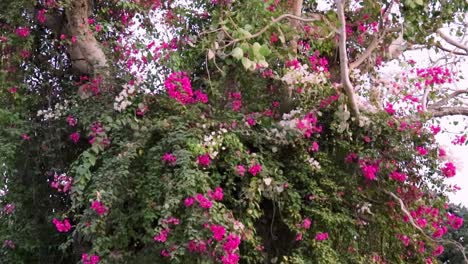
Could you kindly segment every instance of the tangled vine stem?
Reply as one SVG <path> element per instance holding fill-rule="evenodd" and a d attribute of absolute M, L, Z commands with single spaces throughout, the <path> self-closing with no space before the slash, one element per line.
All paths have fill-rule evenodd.
<path fill-rule="evenodd" d="M 228 47 L 238 42 L 254 38 L 259 37 L 271 27 L 275 24 L 282 20 L 287 18 L 303 22 L 313 22 L 317 21 L 324 20 L 324 17 L 320 14 L 311 14 L 311 18 L 305 18 L 293 15 L 294 14 L 284 14 L 274 19 L 267 25 L 259 31 L 247 37 L 239 38 L 234 39 L 227 44 L 219 48 L 219 49 L 223 49 Z"/>
<path fill-rule="evenodd" d="M 456 246 L 460 251 L 463 256 L 465 263 L 466 264 L 468 264 L 468 257 L 466 256 L 464 246 L 457 242 L 456 241 L 443 239 L 437 240 L 431 237 L 424 232 L 424 230 L 415 223 L 414 219 L 408 210 L 404 203 L 402 199 L 392 192 L 385 190 L 384 192 L 388 194 L 394 199 L 399 202 L 401 211 L 408 217 L 409 221 L 413 227 L 417 229 L 423 236 L 430 240 L 438 243 L 451 244 Z"/>

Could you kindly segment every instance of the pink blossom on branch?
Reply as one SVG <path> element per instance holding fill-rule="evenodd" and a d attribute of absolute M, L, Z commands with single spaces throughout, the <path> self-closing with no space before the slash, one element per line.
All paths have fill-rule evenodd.
<path fill-rule="evenodd" d="M 455 176 L 456 172 L 456 168 L 452 162 L 448 162 L 444 164 L 446 165 L 441 169 L 445 177 L 449 178 Z"/>
<path fill-rule="evenodd" d="M 91 205 L 91 209 L 93 209 L 97 214 L 101 216 L 102 215 L 106 214 L 108 210 L 109 209 L 105 206 L 99 201 L 95 200 L 96 201 L 93 201 Z"/>
<path fill-rule="evenodd" d="M 71 228 L 71 226 L 68 219 L 65 219 L 61 221 L 56 218 L 54 218 L 53 221 L 52 221 L 56 228 L 58 232 L 68 232 Z"/>

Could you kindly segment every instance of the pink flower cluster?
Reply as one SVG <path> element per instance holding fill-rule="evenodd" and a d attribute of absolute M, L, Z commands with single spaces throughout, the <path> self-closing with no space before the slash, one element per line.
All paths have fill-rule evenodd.
<path fill-rule="evenodd" d="M 75 132 L 69 135 L 71 141 L 72 139 L 72 142 L 76 144 L 77 143 L 79 142 L 80 136 L 79 132 Z"/>
<path fill-rule="evenodd" d="M 316 234 L 315 239 L 318 241 L 323 241 L 328 239 L 329 237 L 328 233 L 324 232 L 320 232 Z"/>
<path fill-rule="evenodd" d="M 83 264 L 95 264 L 99 263 L 100 259 L 100 257 L 96 255 L 89 255 L 85 253 L 83 254 L 82 255 L 82 260 Z"/>
<path fill-rule="evenodd" d="M 56 218 L 54 218 L 53 221 L 52 221 L 56 228 L 58 232 L 68 232 L 71 228 L 71 226 L 68 219 L 63 219 L 65 220 L 61 221 Z"/>
<path fill-rule="evenodd" d="M 299 120 L 297 124 L 296 125 L 296 129 L 298 129 L 306 138 L 310 138 L 311 137 L 313 133 L 321 133 L 322 131 L 322 127 L 317 125 L 317 119 L 313 113 L 309 113 Z"/>
<path fill-rule="evenodd" d="M 106 214 L 108 210 L 109 209 L 100 202 L 101 201 L 96 200 L 94 201 L 93 201 L 91 205 L 91 209 L 92 209 L 100 216 Z"/>
<path fill-rule="evenodd" d="M 400 234 L 397 234 L 396 236 L 406 247 L 409 246 L 411 240 L 410 239 L 408 236 Z"/>
<path fill-rule="evenodd" d="M 68 116 L 67 116 L 66 120 L 69 126 L 73 127 L 77 125 L 78 121 L 76 118 L 70 115 Z"/>
<path fill-rule="evenodd" d="M 360 163 L 360 167 L 364 177 L 369 180 L 375 180 L 376 178 L 376 174 L 377 174 L 379 169 L 379 165 L 378 162 L 374 163 L 367 163 L 363 161 L 361 162 Z"/>
<path fill-rule="evenodd" d="M 462 218 L 450 213 L 447 213 L 447 218 L 448 224 L 452 226 L 452 228 L 457 229 L 461 228 L 463 225 L 463 218 Z"/>
<path fill-rule="evenodd" d="M 25 38 L 29 36 L 30 35 L 30 31 L 29 28 L 25 27 L 18 27 L 15 31 L 16 35 L 20 37 Z"/>
<path fill-rule="evenodd" d="M 231 109 L 236 112 L 238 112 L 241 110 L 242 106 L 242 96 L 240 92 L 233 92 L 228 94 L 228 99 L 231 100 Z"/>
<path fill-rule="evenodd" d="M 210 190 L 208 190 L 207 195 L 209 198 L 202 194 L 196 194 L 195 197 L 187 197 L 184 201 L 185 208 L 186 207 L 191 207 L 195 202 L 196 201 L 199 205 L 200 207 L 205 209 L 209 209 L 212 207 L 213 203 L 212 201 L 220 201 L 222 200 L 224 196 L 223 189 L 220 187 L 216 187 L 214 191 Z"/>
<path fill-rule="evenodd" d="M 202 241 L 200 241 L 190 240 L 187 245 L 189 252 L 202 253 L 206 251 L 207 250 L 207 246 L 206 242 Z"/>
<path fill-rule="evenodd" d="M 169 97 L 173 98 L 177 101 L 183 105 L 191 104 L 199 102 L 204 103 L 208 103 L 208 96 L 199 90 L 195 91 L 192 90 L 192 86 L 190 80 L 185 72 L 175 72 L 171 73 L 165 81 L 164 85 L 169 96 Z"/>
<path fill-rule="evenodd" d="M 208 167 L 211 163 L 211 158 L 209 154 L 207 153 L 203 154 L 199 156 L 198 156 L 197 160 L 199 165 L 204 167 Z"/>
<path fill-rule="evenodd" d="M 73 178 L 64 174 L 65 173 L 59 175 L 56 173 L 55 172 L 53 181 L 51 183 L 51 187 L 55 189 L 59 192 L 61 192 L 66 193 L 70 191 L 72 186 Z"/>
<path fill-rule="evenodd" d="M 451 143 L 455 145 L 463 145 L 466 141 L 467 138 L 466 135 L 461 135 L 463 136 L 457 135 L 456 134 L 455 139 L 453 139 Z"/>
<path fill-rule="evenodd" d="M 407 176 L 405 173 L 397 172 L 399 171 L 395 170 L 394 171 L 389 174 L 391 175 L 389 175 L 391 179 L 401 182 L 404 182 L 406 180 Z"/>
<path fill-rule="evenodd" d="M 324 57 L 320 57 L 320 55 L 319 51 L 316 50 L 313 55 L 309 56 L 309 58 L 308 59 L 311 66 L 311 69 L 316 72 L 329 72 L 328 65 L 329 64 L 327 59 Z"/>
<path fill-rule="evenodd" d="M 420 78 L 424 79 L 424 85 L 430 86 L 436 84 L 440 85 L 443 84 L 448 83 L 452 83 L 453 81 L 452 72 L 447 68 L 436 66 L 437 67 L 418 69 L 416 69 L 416 75 Z M 419 83 L 415 83 L 418 88 L 421 88 Z"/>
<path fill-rule="evenodd" d="M 90 144 L 95 144 L 93 143 L 98 142 L 101 146 L 105 147 L 110 145 L 110 140 L 106 135 L 104 128 L 101 123 L 97 122 L 95 122 L 89 127 L 91 128 L 91 132 L 89 135 L 90 138 L 89 141 Z M 101 139 L 99 140 L 97 142 L 97 139 Z"/>
<path fill-rule="evenodd" d="M 15 249 L 16 247 L 15 243 L 11 240 L 4 240 L 3 247 L 6 248 Z"/>
<path fill-rule="evenodd" d="M 262 167 L 261 165 L 256 163 L 257 164 L 252 165 L 248 170 L 251 175 L 255 176 L 262 171 Z"/>
<path fill-rule="evenodd" d="M 177 159 L 177 158 L 174 154 L 170 153 L 165 153 L 162 158 L 163 161 L 167 164 L 171 166 L 172 166 L 176 165 Z"/>
<path fill-rule="evenodd" d="M 456 168 L 453 163 L 449 162 L 448 162 L 444 164 L 446 165 L 441 169 L 445 177 L 449 178 L 455 176 L 456 172 Z"/>
<path fill-rule="evenodd" d="M 159 232 L 158 234 L 153 237 L 153 240 L 159 242 L 163 243 L 167 241 L 168 236 L 172 230 L 168 227 Z M 177 218 L 173 217 L 169 217 L 169 218 L 162 220 L 162 224 L 167 226 L 171 225 L 175 226 L 180 224 L 180 220 Z"/>
<path fill-rule="evenodd" d="M 3 212 L 7 215 L 12 214 L 14 211 L 16 207 L 15 204 L 11 203 L 6 204 L 3 208 Z"/>

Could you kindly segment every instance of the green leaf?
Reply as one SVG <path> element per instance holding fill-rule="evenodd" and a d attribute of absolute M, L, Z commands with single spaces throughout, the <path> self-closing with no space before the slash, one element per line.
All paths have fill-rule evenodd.
<path fill-rule="evenodd" d="M 271 54 L 271 50 L 269 49 L 267 45 L 264 44 L 260 47 L 259 52 L 260 54 L 266 57 L 267 56 Z"/>
<path fill-rule="evenodd" d="M 231 53 L 232 56 L 238 60 L 241 60 L 239 59 L 243 58 L 244 54 L 243 50 L 239 47 L 236 47 Z"/>
<path fill-rule="evenodd" d="M 242 56 L 242 60 L 241 60 L 243 65 L 245 69 L 249 69 L 252 65 L 253 63 L 250 59 L 243 57 Z"/>

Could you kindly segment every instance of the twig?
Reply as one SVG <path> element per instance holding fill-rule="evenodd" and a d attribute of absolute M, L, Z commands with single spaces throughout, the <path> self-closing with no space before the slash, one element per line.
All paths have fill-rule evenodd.
<path fill-rule="evenodd" d="M 416 224 L 412 216 L 406 207 L 404 203 L 401 198 L 400 198 L 392 192 L 385 190 L 384 192 L 388 194 L 394 199 L 399 202 L 401 211 L 407 216 L 412 226 L 418 230 L 423 236 L 432 241 L 435 242 L 447 244 L 452 244 L 456 246 L 460 251 L 464 258 L 466 264 L 468 264 L 468 259 L 464 251 L 464 246 L 459 243 L 455 241 L 451 240 L 441 239 L 442 240 L 437 240 L 431 237 L 425 233 L 423 229 Z"/>
<path fill-rule="evenodd" d="M 468 45 L 462 43 L 454 39 L 450 36 L 446 34 L 441 30 L 443 29 L 438 29 L 437 31 L 438 35 L 448 43 L 458 48 L 464 50 L 467 54 L 468 52 Z"/>

